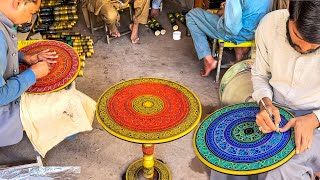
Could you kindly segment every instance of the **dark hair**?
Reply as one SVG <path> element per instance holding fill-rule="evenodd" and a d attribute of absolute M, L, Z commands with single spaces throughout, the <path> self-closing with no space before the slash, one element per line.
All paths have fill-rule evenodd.
<path fill-rule="evenodd" d="M 320 0 L 290 0 L 289 7 L 290 20 L 294 21 L 296 23 L 298 32 L 299 32 L 304 40 L 310 43 L 319 44 L 320 44 Z"/>

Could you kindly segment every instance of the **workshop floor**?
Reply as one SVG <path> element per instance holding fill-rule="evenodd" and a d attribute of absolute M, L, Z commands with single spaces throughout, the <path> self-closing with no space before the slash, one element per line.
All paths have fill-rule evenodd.
<path fill-rule="evenodd" d="M 168 12 L 180 10 L 179 6 L 168 0 L 164 2 L 164 10 L 157 19 L 163 26 L 167 30 L 167 34 L 156 37 L 152 32 L 142 25 L 140 27 L 140 44 L 130 44 L 129 35 L 111 41 L 111 44 L 107 45 L 102 30 L 97 31 L 93 37 L 95 41 L 94 48 L 95 53 L 93 57 L 86 60 L 86 66 L 84 69 L 84 77 L 77 78 L 76 83 L 77 89 L 86 94 L 95 100 L 109 87 L 121 81 L 133 78 L 146 77 L 153 77 L 169 79 L 178 82 L 192 90 L 196 94 L 200 100 L 203 108 L 203 113 L 201 121 L 210 113 L 219 108 L 218 85 L 214 83 L 215 70 L 206 78 L 200 76 L 199 72 L 202 66 L 202 62 L 198 61 L 191 37 L 187 37 L 185 27 L 179 23 L 179 26 L 182 33 L 182 39 L 178 41 L 173 41 L 171 26 L 166 15 Z M 81 175 L 80 179 L 87 180 L 120 180 L 122 175 L 131 162 L 142 157 L 141 145 L 121 140 L 111 135 L 103 129 L 101 125 L 95 120 L 93 124 L 94 129 L 92 131 L 78 134 L 74 140 L 65 140 L 48 152 L 44 160 L 47 166 L 81 166 Z M 155 146 L 155 157 L 162 160 L 167 164 L 171 171 L 173 180 L 209 180 L 210 170 L 196 156 L 193 149 L 192 141 L 194 130 L 191 133 L 177 140 L 168 143 L 160 144 Z M 25 136 L 23 141 L 16 145 L 4 148 L 0 148 L 0 164 L 25 161 L 35 159 L 32 155 L 32 146 Z M 80 19 L 78 25 L 77 30 L 84 34 L 90 35 L 90 31 L 86 28 L 82 19 Z"/>

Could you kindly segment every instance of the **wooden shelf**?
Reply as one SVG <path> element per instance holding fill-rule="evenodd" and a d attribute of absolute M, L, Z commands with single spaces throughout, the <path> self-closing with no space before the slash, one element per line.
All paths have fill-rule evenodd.
<path fill-rule="evenodd" d="M 30 30 L 29 32 L 23 33 L 18 32 L 17 35 L 18 42 L 20 40 L 26 40 L 28 37 L 30 33 Z M 32 16 L 32 24 L 30 28 L 31 30 L 37 18 L 37 15 L 36 14 Z"/>

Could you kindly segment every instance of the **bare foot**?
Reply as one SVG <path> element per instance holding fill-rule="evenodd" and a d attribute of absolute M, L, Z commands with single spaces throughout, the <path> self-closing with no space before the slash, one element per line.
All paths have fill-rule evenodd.
<path fill-rule="evenodd" d="M 134 24 L 130 24 L 130 26 L 129 26 L 132 32 L 131 33 L 131 38 L 130 38 L 132 43 L 134 44 L 138 43 L 139 39 L 138 34 L 139 23 L 132 23 Z"/>
<path fill-rule="evenodd" d="M 153 17 L 158 17 L 159 15 L 159 9 L 156 9 L 152 8 L 150 12 L 150 16 Z"/>
<path fill-rule="evenodd" d="M 217 60 L 216 60 L 210 55 L 209 55 L 204 58 L 203 59 L 204 65 L 202 70 L 201 68 L 200 75 L 204 77 L 205 77 L 209 75 L 211 71 L 215 69 L 217 65 Z"/>
<path fill-rule="evenodd" d="M 110 32 L 110 36 L 115 37 L 120 37 L 121 36 L 119 32 L 118 31 L 116 32 Z"/>
<path fill-rule="evenodd" d="M 241 47 L 237 48 L 234 48 L 235 52 L 236 60 L 236 62 L 238 62 L 242 60 L 246 57 L 245 55 L 249 52 L 250 48 L 246 47 Z"/>
<path fill-rule="evenodd" d="M 120 37 L 120 33 L 115 25 L 111 27 L 109 27 L 109 32 L 110 36 L 115 37 Z"/>

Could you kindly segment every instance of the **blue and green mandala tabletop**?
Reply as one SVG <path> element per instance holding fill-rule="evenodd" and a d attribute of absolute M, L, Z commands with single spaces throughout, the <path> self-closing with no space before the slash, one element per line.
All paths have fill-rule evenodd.
<path fill-rule="evenodd" d="M 222 173 L 237 175 L 249 175 L 262 173 L 271 170 L 280 166 L 289 160 L 294 155 L 295 151 L 294 134 L 293 129 L 283 133 L 276 133 L 276 132 L 265 134 L 259 131 L 258 127 L 255 122 L 256 118 L 255 117 L 259 110 L 257 103 L 244 103 L 226 107 L 218 110 L 206 118 L 196 131 L 194 137 L 194 148 L 197 155 L 202 162 L 211 168 Z M 279 107 L 281 118 L 280 127 L 283 127 L 290 119 L 294 117 L 291 113 Z"/>

